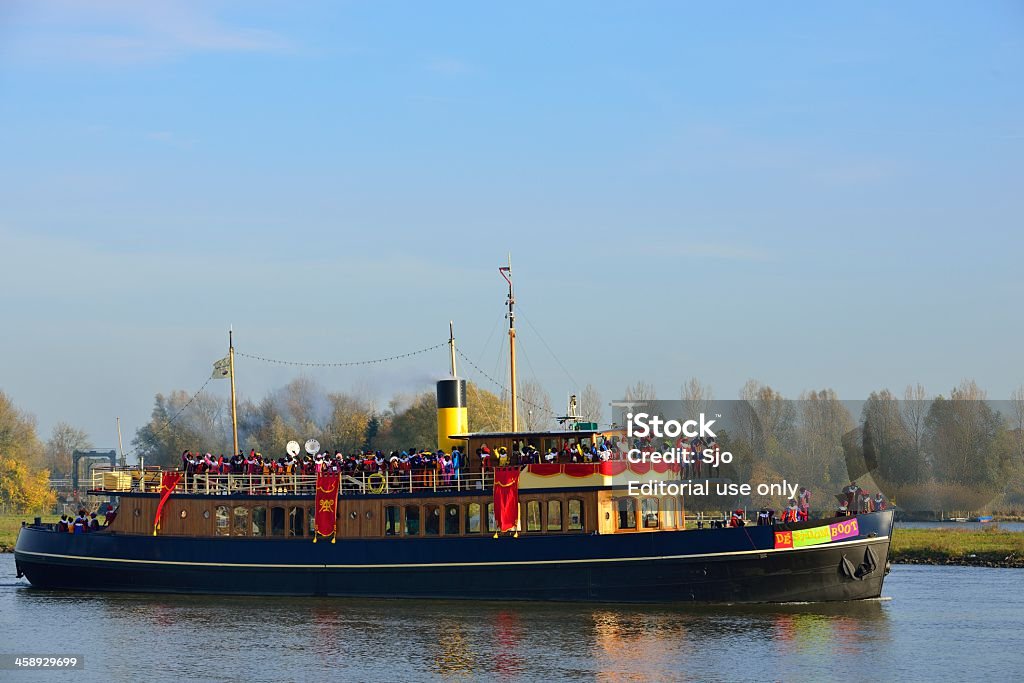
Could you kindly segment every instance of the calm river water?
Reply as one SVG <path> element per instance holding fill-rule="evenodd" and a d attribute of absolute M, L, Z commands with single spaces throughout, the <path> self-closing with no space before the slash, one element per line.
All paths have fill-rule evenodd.
<path fill-rule="evenodd" d="M 884 600 L 849 604 L 695 608 L 615 605 L 465 603 L 461 602 L 67 594 L 34 590 L 14 576 L 13 554 L 0 555 L 0 654 L 85 654 L 85 670 L 47 673 L 0 671 L 0 680 L 136 681 L 370 681 L 469 680 L 754 681 L 1021 680 L 1024 676 L 1024 570 L 896 565 L 886 583 Z"/>

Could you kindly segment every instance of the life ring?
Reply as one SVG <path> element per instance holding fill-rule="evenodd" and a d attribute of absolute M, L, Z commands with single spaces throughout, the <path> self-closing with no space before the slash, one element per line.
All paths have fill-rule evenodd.
<path fill-rule="evenodd" d="M 381 472 L 374 472 L 367 478 L 367 484 L 370 492 L 374 494 L 379 494 L 384 492 L 387 482 L 386 478 Z"/>

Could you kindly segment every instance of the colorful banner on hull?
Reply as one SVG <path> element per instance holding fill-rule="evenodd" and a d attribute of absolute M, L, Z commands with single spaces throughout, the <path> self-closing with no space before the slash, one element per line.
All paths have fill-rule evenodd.
<path fill-rule="evenodd" d="M 815 527 L 790 531 L 775 531 L 774 548 L 796 548 L 823 544 L 859 536 L 859 526 L 856 518 L 852 518 L 825 526 Z"/>

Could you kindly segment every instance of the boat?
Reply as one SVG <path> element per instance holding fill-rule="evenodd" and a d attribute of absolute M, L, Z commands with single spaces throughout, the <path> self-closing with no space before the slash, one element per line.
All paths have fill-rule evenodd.
<path fill-rule="evenodd" d="M 465 380 L 457 375 L 454 333 L 450 329 L 451 375 L 437 382 L 438 449 L 464 455 L 455 476 L 428 467 L 369 472 L 201 473 L 155 468 L 112 468 L 96 471 L 88 493 L 110 499 L 117 513 L 110 525 L 91 533 L 68 533 L 38 522 L 22 527 L 15 548 L 16 571 L 37 589 L 163 593 L 668 603 L 737 603 L 839 601 L 878 598 L 887 572 L 893 510 L 771 525 L 687 529 L 683 496 L 673 492 L 642 496 L 628 494 L 629 480 L 671 483 L 681 482 L 680 468 L 667 463 L 632 463 L 603 449 L 597 462 L 575 462 L 561 458 L 537 463 L 528 453 L 607 446 L 608 434 L 578 419 L 555 431 L 520 430 L 516 413 L 514 301 L 510 267 L 500 269 L 507 281 L 512 405 L 509 431 L 469 432 Z M 234 343 L 229 334 L 229 367 L 234 415 Z M 307 453 L 319 452 L 319 444 L 307 442 Z"/>

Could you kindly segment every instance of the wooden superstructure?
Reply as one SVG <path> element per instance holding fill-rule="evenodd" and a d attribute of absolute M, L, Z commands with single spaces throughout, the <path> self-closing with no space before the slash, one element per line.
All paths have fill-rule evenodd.
<path fill-rule="evenodd" d="M 550 463 L 519 466 L 519 533 L 531 535 L 637 533 L 685 529 L 683 501 L 680 496 L 638 496 L 627 493 L 627 480 L 641 478 L 676 479 L 675 471 L 635 473 L 623 461 L 601 464 Z M 496 533 L 492 471 L 475 467 L 446 482 L 432 471 L 344 476 L 337 508 L 337 538 L 379 538 L 462 537 Z M 159 534 L 168 536 L 221 537 L 312 538 L 315 476 L 298 475 L 184 475 L 162 507 Z M 90 494 L 118 499 L 118 514 L 108 529 L 109 533 L 152 535 L 160 497 L 158 472 L 97 471 Z M 569 436 L 565 433 L 543 432 L 506 436 L 539 443 Z M 502 442 L 499 434 L 470 435 L 468 442 Z"/>

